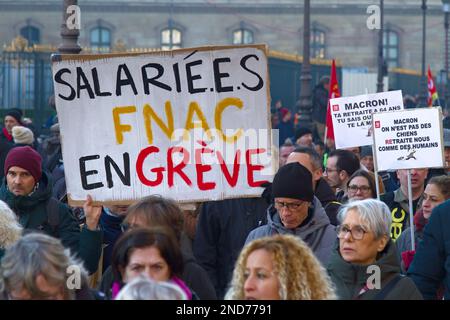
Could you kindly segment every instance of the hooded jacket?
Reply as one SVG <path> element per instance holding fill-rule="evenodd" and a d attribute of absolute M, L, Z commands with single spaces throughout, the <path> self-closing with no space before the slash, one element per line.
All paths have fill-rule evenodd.
<path fill-rule="evenodd" d="M 47 173 L 43 171 L 38 187 L 34 192 L 27 196 L 15 195 L 8 190 L 6 180 L 4 178 L 0 190 L 0 199 L 6 202 L 19 218 L 19 222 L 24 229 L 40 230 L 49 235 L 60 239 L 64 247 L 71 249 L 71 252 L 78 256 L 84 261 L 86 269 L 91 273 L 96 272 L 101 253 L 102 239 L 102 234 L 101 230 L 91 231 L 85 225 L 81 231 L 77 220 L 73 215 L 70 208 L 61 202 L 58 203 L 59 213 L 59 223 L 55 232 L 48 222 L 47 203 L 52 195 L 52 186 L 51 181 Z"/>
<path fill-rule="evenodd" d="M 390 241 L 374 263 L 369 266 L 359 265 L 347 262 L 341 256 L 339 250 L 339 241 L 337 241 L 329 264 L 327 270 L 335 286 L 338 299 L 345 300 L 355 299 L 364 300 L 373 300 L 380 291 L 393 279 L 400 274 L 400 266 L 397 258 L 395 245 L 391 239 Z M 422 296 L 411 279 L 407 277 L 402 277 L 386 295 L 384 300 L 423 300 Z M 375 273 L 378 269 L 380 273 L 380 279 L 381 289 L 367 289 L 364 293 L 360 294 L 360 292 L 368 283 L 372 283 Z M 373 271 L 367 269 L 371 266 L 377 266 L 380 268 Z"/>
<path fill-rule="evenodd" d="M 311 248 L 315 255 L 324 266 L 326 266 L 330 256 L 332 248 L 337 236 L 335 226 L 331 225 L 330 221 L 318 199 L 315 196 L 313 204 L 310 208 L 308 215 L 309 221 L 304 225 L 302 225 L 294 229 L 288 229 L 282 224 L 281 219 L 276 209 L 271 205 L 267 210 L 267 215 L 268 223 L 251 231 L 246 240 L 246 244 L 253 240 L 267 236 L 270 236 L 276 234 L 287 234 L 294 235 L 300 238 Z"/>

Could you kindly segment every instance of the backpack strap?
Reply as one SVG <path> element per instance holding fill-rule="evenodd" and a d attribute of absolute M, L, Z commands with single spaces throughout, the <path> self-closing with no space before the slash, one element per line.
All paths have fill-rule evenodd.
<path fill-rule="evenodd" d="M 59 203 L 57 199 L 56 199 L 52 197 L 48 200 L 46 208 L 47 211 L 48 223 L 51 228 L 52 236 L 57 237 L 58 237 L 58 227 L 60 223 L 59 207 Z"/>
<path fill-rule="evenodd" d="M 399 274 L 397 275 L 387 283 L 387 285 L 382 288 L 377 294 L 374 298 L 374 300 L 384 300 L 386 297 L 392 290 L 399 281 L 403 279 L 404 275 L 403 277 L 401 274 Z"/>

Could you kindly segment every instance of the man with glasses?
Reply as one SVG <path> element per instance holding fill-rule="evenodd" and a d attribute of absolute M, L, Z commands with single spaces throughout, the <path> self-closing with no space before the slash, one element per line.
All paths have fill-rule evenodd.
<path fill-rule="evenodd" d="M 352 174 L 360 168 L 360 164 L 359 160 L 355 154 L 350 151 L 346 150 L 335 150 L 330 153 L 326 166 L 324 174 L 324 177 L 332 188 L 336 190 L 336 194 L 338 202 L 344 203 L 343 200 L 347 198 L 347 183 Z"/>
<path fill-rule="evenodd" d="M 297 162 L 293 162 L 281 167 L 274 178 L 272 186 L 272 192 L 274 199 L 274 205 L 269 206 L 267 214 L 268 223 L 251 231 L 247 238 L 246 243 L 259 238 L 276 234 L 291 234 L 297 236 L 305 242 L 311 248 L 318 259 L 326 266 L 336 237 L 336 232 L 320 202 L 314 195 L 312 184 L 312 176 L 309 170 Z"/>
<path fill-rule="evenodd" d="M 287 160 L 287 163 L 297 162 L 307 168 L 311 172 L 313 179 L 313 188 L 315 196 L 318 198 L 325 210 L 327 215 L 329 218 L 332 225 L 338 225 L 337 214 L 341 205 L 338 201 L 333 191 L 323 177 L 323 172 L 321 162 L 321 158 L 319 155 L 314 149 L 306 147 L 298 147 L 290 154 Z"/>

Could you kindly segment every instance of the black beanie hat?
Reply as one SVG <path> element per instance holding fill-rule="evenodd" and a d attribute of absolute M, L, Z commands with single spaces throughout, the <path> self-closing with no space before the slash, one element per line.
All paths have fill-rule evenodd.
<path fill-rule="evenodd" d="M 297 130 L 295 134 L 295 140 L 297 140 L 304 135 L 308 134 L 312 134 L 312 131 L 309 129 L 305 127 L 301 127 L 298 129 Z"/>
<path fill-rule="evenodd" d="M 14 118 L 21 124 L 23 123 L 21 121 L 22 115 L 19 109 L 11 109 L 5 114 L 5 118 L 6 116 L 10 116 Z"/>
<path fill-rule="evenodd" d="M 297 162 L 284 165 L 280 168 L 274 177 L 272 187 L 273 198 L 279 197 L 295 199 L 312 202 L 314 198 L 314 192 L 312 186 L 312 175 L 309 170 Z"/>

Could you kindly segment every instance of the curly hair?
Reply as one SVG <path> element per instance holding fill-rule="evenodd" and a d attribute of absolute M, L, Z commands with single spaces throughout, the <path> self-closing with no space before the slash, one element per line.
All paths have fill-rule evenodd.
<path fill-rule="evenodd" d="M 336 299 L 333 285 L 328 275 L 309 247 L 300 238 L 290 235 L 276 235 L 271 237 L 266 237 L 254 240 L 244 247 L 240 254 L 236 263 L 231 282 L 231 287 L 227 293 L 225 298 L 229 300 L 237 300 L 244 299 L 244 286 L 245 282 L 244 273 L 249 255 L 256 250 L 263 249 L 272 254 L 274 267 L 274 271 L 278 278 L 280 286 L 279 296 L 281 300 L 319 300 Z"/>

